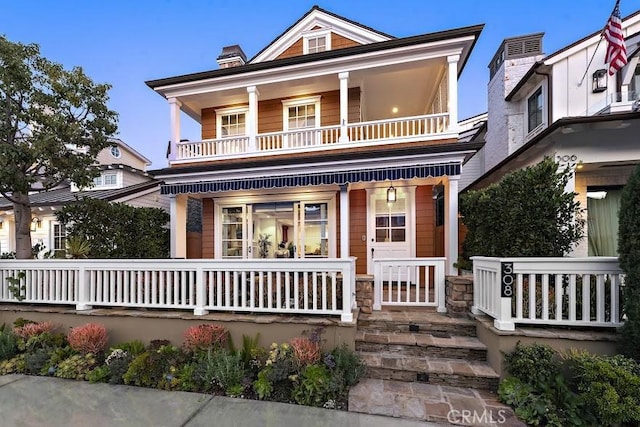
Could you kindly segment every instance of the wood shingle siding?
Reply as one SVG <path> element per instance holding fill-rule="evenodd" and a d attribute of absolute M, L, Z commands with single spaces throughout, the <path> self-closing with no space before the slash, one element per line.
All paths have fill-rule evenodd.
<path fill-rule="evenodd" d="M 349 235 L 351 256 L 357 257 L 356 264 L 356 274 L 367 274 L 367 245 L 366 241 L 362 241 L 362 236 L 367 235 L 367 231 L 366 190 L 362 189 L 349 191 L 350 207 L 350 237 Z"/>
<path fill-rule="evenodd" d="M 214 206 L 213 199 L 202 199 L 202 258 L 214 258 Z"/>

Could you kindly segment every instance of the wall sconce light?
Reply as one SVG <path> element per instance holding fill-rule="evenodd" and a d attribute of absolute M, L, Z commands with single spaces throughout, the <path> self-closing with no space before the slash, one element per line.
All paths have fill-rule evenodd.
<path fill-rule="evenodd" d="M 387 190 L 387 203 L 394 203 L 396 200 L 396 190 L 393 186 L 392 183 L 389 188 Z"/>
<path fill-rule="evenodd" d="M 31 231 L 33 232 L 37 231 L 37 229 L 41 228 L 42 223 L 40 219 L 37 217 L 33 217 L 31 223 Z"/>
<path fill-rule="evenodd" d="M 605 91 L 607 88 L 607 74 L 605 69 L 598 69 L 593 73 L 592 88 L 592 93 L 597 93 Z"/>

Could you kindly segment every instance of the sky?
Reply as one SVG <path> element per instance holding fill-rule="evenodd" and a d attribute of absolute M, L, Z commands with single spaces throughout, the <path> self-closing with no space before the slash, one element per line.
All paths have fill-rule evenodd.
<path fill-rule="evenodd" d="M 118 137 L 152 161 L 151 170 L 166 167 L 166 146 L 170 136 L 169 106 L 166 100 L 145 85 L 144 81 L 217 69 L 216 59 L 225 45 L 239 44 L 250 59 L 316 4 L 327 10 L 396 37 L 403 37 L 480 24 L 485 27 L 459 80 L 459 117 L 464 118 L 485 112 L 487 108 L 488 63 L 504 38 L 544 31 L 543 51 L 549 54 L 593 32 L 603 29 L 616 0 L 401 0 L 391 1 L 369 0 L 161 0 L 0 0 L 0 33 L 13 42 L 40 44 L 42 55 L 69 68 L 80 65 L 95 82 L 111 84 L 109 107 L 119 113 Z M 182 138 L 200 140 L 199 124 L 182 115 Z M 640 9 L 640 0 L 621 0 L 620 6 L 622 18 Z"/>

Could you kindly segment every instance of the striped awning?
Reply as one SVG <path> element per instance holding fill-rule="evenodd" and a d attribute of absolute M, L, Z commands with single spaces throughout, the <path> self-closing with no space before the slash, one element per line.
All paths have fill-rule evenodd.
<path fill-rule="evenodd" d="M 161 191 L 164 195 L 192 193 L 210 193 L 230 191 L 267 189 L 329 185 L 341 185 L 359 182 L 378 182 L 388 180 L 396 181 L 408 179 L 460 175 L 461 163 L 446 163 L 444 164 L 418 165 L 410 166 L 357 170 L 270 176 L 223 180 L 217 180 L 188 183 L 164 184 Z"/>

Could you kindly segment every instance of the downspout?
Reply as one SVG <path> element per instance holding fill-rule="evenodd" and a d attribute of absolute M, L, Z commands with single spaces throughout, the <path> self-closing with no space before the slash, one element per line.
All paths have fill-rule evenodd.
<path fill-rule="evenodd" d="M 543 65 L 543 62 L 537 62 L 536 66 L 534 69 L 534 74 L 545 76 L 547 80 L 547 99 L 548 97 L 547 106 L 547 128 L 552 124 L 552 102 L 553 98 L 552 91 L 552 75 L 549 73 L 544 73 L 538 71 L 539 66 Z"/>

